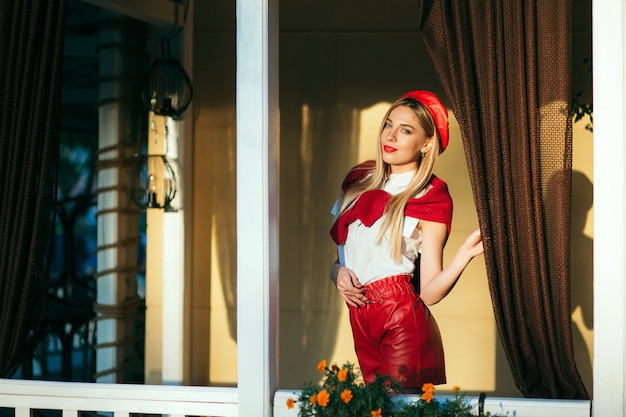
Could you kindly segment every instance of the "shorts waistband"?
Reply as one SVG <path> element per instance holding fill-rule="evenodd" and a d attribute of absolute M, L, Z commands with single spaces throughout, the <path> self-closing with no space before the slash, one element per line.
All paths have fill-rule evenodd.
<path fill-rule="evenodd" d="M 383 303 L 387 296 L 400 294 L 415 293 L 415 289 L 412 282 L 413 274 L 402 274 L 379 279 L 364 286 L 365 294 L 370 301 L 374 303 Z"/>

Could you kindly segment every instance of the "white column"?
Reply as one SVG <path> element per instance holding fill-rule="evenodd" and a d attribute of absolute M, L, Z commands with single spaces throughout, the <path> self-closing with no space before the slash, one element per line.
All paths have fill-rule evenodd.
<path fill-rule="evenodd" d="M 160 208 L 147 208 L 146 215 L 147 253 L 146 257 L 146 325 L 145 382 L 149 384 L 182 385 L 184 378 L 184 288 L 185 278 L 184 255 L 185 250 L 184 215 L 180 195 L 183 184 L 183 179 L 177 166 L 179 134 L 181 123 L 174 121 L 169 117 L 150 115 L 150 124 L 154 123 L 154 129 L 150 130 L 148 145 L 148 155 L 165 155 L 177 174 L 177 194 L 172 204 L 176 211 L 166 211 Z"/>
<path fill-rule="evenodd" d="M 278 0 L 236 0 L 237 28 L 237 294 L 238 380 L 239 416 L 272 416 L 272 398 L 277 386 L 278 292 L 278 208 L 279 202 L 278 181 L 279 148 L 278 125 Z"/>
<path fill-rule="evenodd" d="M 625 218 L 625 200 L 626 158 L 624 145 L 626 141 L 625 114 L 626 93 L 624 81 L 626 75 L 624 66 L 625 52 L 625 12 L 622 0 L 595 0 L 593 4 L 593 23 L 594 145 L 594 372 L 593 415 L 599 417 L 626 416 L 625 397 L 626 393 L 625 362 L 626 349 L 625 338 L 626 317 Z"/>
<path fill-rule="evenodd" d="M 183 295 L 183 300 L 191 300 L 191 274 L 193 259 L 192 253 L 193 237 L 193 225 L 191 220 L 193 216 L 193 182 L 188 180 L 193 177 L 193 129 L 194 99 L 190 104 L 183 117 L 182 126 L 179 130 L 178 153 L 182 179 L 182 187 L 181 206 L 184 211 L 183 220 L 184 245 L 186 249 L 183 253 L 184 284 Z M 194 0 L 188 0 L 187 20 L 182 33 L 182 57 L 181 61 L 193 85 L 194 81 L 193 67 L 194 35 L 194 13 L 195 7 Z M 183 382 L 188 383 L 190 375 L 191 330 L 189 317 L 191 308 L 189 302 L 184 302 L 182 315 L 184 320 L 180 323 L 183 334 L 183 356 L 182 360 Z"/>
<path fill-rule="evenodd" d="M 141 50 L 144 43 L 143 34 L 130 30 L 127 19 L 103 10 L 101 16 L 104 23 L 100 33 L 99 64 L 100 83 L 99 88 L 99 146 L 100 152 L 98 164 L 97 227 L 97 302 L 94 308 L 98 315 L 97 329 L 96 382 L 124 382 L 133 377 L 132 366 L 136 358 L 134 354 L 134 314 L 141 305 L 136 292 L 138 217 L 139 211 L 130 206 L 126 192 L 127 168 L 124 163 L 128 148 L 127 142 L 139 134 L 138 115 L 139 106 L 128 97 L 130 75 L 142 70 L 142 62 L 132 48 Z"/>
<path fill-rule="evenodd" d="M 186 264 L 190 257 L 191 250 L 186 255 L 186 248 L 192 247 L 187 244 L 186 222 L 191 212 L 191 198 L 186 179 L 191 178 L 193 171 L 191 155 L 185 155 L 185 149 L 192 149 L 191 142 L 193 135 L 192 126 L 193 100 L 178 121 L 167 117 L 168 135 L 168 143 L 166 154 L 176 171 L 178 183 L 177 192 L 173 205 L 177 210 L 173 212 L 165 212 L 163 218 L 163 253 L 167 255 L 163 259 L 163 270 L 162 371 L 162 383 L 168 385 L 183 385 L 188 375 L 186 371 L 189 361 L 186 347 L 190 336 L 185 317 L 187 271 Z M 194 5 L 193 0 L 189 0 L 187 15 L 182 31 L 178 36 L 178 44 L 171 47 L 179 50 L 180 61 L 193 85 L 193 17 Z"/>
<path fill-rule="evenodd" d="M 162 381 L 163 385 L 182 385 L 184 377 L 183 367 L 184 345 L 184 287 L 185 279 L 184 256 L 185 249 L 184 216 L 184 209 L 180 205 L 182 188 L 184 179 L 180 175 L 180 170 L 176 168 L 178 183 L 178 191 L 173 206 L 179 209 L 174 212 L 164 212 L 163 217 L 163 241 L 162 276 L 163 280 L 162 295 Z M 178 160 L 179 127 L 181 123 L 173 121 L 171 118 L 167 118 L 168 132 L 167 158 L 174 165 Z"/>
<path fill-rule="evenodd" d="M 146 292 L 145 303 L 145 337 L 144 344 L 145 348 L 144 359 L 144 380 L 145 384 L 160 385 L 163 381 L 163 347 L 164 331 L 163 327 L 164 307 L 164 277 L 163 262 L 165 250 L 163 225 L 164 221 L 164 214 L 162 209 L 149 207 L 146 211 L 146 249 L 145 288 Z"/>

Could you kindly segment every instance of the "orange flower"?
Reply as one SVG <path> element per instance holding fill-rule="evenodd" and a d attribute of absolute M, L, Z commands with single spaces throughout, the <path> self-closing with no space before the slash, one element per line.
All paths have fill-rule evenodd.
<path fill-rule="evenodd" d="M 348 369 L 344 369 L 346 368 L 339 370 L 338 374 L 338 378 L 339 382 L 344 382 L 347 380 L 348 372 L 349 372 Z"/>
<path fill-rule="evenodd" d="M 435 391 L 435 386 L 431 383 L 424 383 L 422 387 L 422 391 L 425 393 L 431 393 Z"/>
<path fill-rule="evenodd" d="M 312 405 L 316 405 L 317 403 L 317 396 L 318 395 L 315 394 L 311 395 L 311 396 L 309 400 Z"/>
<path fill-rule="evenodd" d="M 322 407 L 326 407 L 328 404 L 330 399 L 330 395 L 326 389 L 322 389 L 317 395 L 317 403 Z"/>
<path fill-rule="evenodd" d="M 288 398 L 286 402 L 286 405 L 288 409 L 293 409 L 295 405 L 295 400 L 292 398 Z"/>
<path fill-rule="evenodd" d="M 422 394 L 421 398 L 428 403 L 430 403 L 433 399 L 434 396 L 433 395 L 431 391 L 427 391 Z"/>
<path fill-rule="evenodd" d="M 376 409 L 378 410 L 372 410 L 371 413 L 371 417 L 382 417 L 382 412 L 381 408 Z"/>
<path fill-rule="evenodd" d="M 421 398 L 428 403 L 429 403 L 433 400 L 434 396 L 433 392 L 435 391 L 435 386 L 431 383 L 424 383 L 422 387 L 423 394 L 422 394 Z"/>
<path fill-rule="evenodd" d="M 455 384 L 452 388 L 453 391 L 458 391 L 456 392 L 460 391 L 461 387 L 460 389 L 460 386 L 456 385 Z"/>
<path fill-rule="evenodd" d="M 345 390 L 340 394 L 340 398 L 342 399 L 345 404 L 349 403 L 353 397 L 351 390 L 347 389 L 343 389 Z"/>
<path fill-rule="evenodd" d="M 324 359 L 320 361 L 317 367 L 317 370 L 320 372 L 324 372 L 326 368 L 327 364 L 327 363 L 326 359 Z"/>

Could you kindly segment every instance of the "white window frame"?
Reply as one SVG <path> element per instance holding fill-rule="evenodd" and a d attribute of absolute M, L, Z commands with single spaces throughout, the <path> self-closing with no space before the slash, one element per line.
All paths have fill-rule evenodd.
<path fill-rule="evenodd" d="M 624 144 L 626 140 L 625 85 L 624 51 L 626 22 L 624 5 L 621 0 L 595 0 L 592 5 L 593 93 L 594 119 L 594 310 L 593 416 L 626 416 L 625 395 L 625 358 L 626 352 L 625 340 L 626 310 L 625 283 L 626 278 L 625 257 L 625 196 L 626 160 Z"/>

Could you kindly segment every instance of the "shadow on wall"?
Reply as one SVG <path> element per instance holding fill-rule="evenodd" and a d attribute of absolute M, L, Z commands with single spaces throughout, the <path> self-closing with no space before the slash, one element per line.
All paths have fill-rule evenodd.
<path fill-rule="evenodd" d="M 572 332 L 578 369 L 584 383 L 589 392 L 593 392 L 593 379 L 591 353 L 586 342 L 585 335 L 593 332 L 593 239 L 584 234 L 588 213 L 593 205 L 593 184 L 586 175 L 575 170 L 572 174 L 572 183 L 571 256 L 571 310 L 573 317 L 579 315 L 580 319 L 575 321 L 572 326 Z"/>
<path fill-rule="evenodd" d="M 330 103 L 322 107 L 307 105 L 291 106 L 281 111 L 281 120 L 285 121 L 281 126 L 281 153 L 281 213 L 280 220 L 281 258 L 280 263 L 281 285 L 280 295 L 281 311 L 280 317 L 281 329 L 281 387 L 300 387 L 305 380 L 318 378 L 315 369 L 318 362 L 332 353 L 337 341 L 338 318 L 340 310 L 344 309 L 329 278 L 330 267 L 336 256 L 335 249 L 328 232 L 333 219 L 330 210 L 334 200 L 337 196 L 341 179 L 347 169 L 345 161 L 356 160 L 358 131 L 351 121 L 356 109 L 335 107 Z"/>

